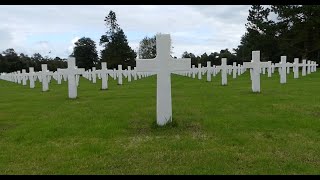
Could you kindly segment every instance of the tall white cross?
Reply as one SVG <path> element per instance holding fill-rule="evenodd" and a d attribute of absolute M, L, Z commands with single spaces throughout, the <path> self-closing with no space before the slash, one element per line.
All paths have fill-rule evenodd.
<path fill-rule="evenodd" d="M 306 61 L 304 58 L 302 61 L 302 64 L 299 65 L 302 66 L 302 76 L 306 76 L 306 65 L 307 67 Z"/>
<path fill-rule="evenodd" d="M 172 110 L 171 87 L 171 73 L 175 71 L 189 71 L 191 66 L 191 58 L 179 59 L 175 59 L 170 56 L 170 52 L 171 42 L 169 34 L 157 34 L 156 37 L 156 50 L 157 54 L 154 59 L 150 59 L 136 60 L 137 70 L 139 72 L 151 72 L 157 75 L 157 124 L 161 126 L 167 123 L 172 121 Z"/>
<path fill-rule="evenodd" d="M 74 57 L 69 57 L 67 61 L 68 65 L 68 67 L 64 73 L 66 73 L 68 77 L 68 94 L 69 98 L 73 99 L 77 97 L 77 90 L 76 75 L 81 74 L 85 71 L 84 69 L 80 69 L 76 68 L 76 61 Z"/>
<path fill-rule="evenodd" d="M 206 69 L 207 73 L 207 80 L 208 82 L 211 81 L 211 71 L 212 73 L 211 61 L 207 61 L 207 65 Z"/>
<path fill-rule="evenodd" d="M 220 69 L 221 69 L 222 85 L 227 85 L 227 71 L 228 69 L 227 60 L 226 58 L 222 58 L 221 60 L 221 64 Z"/>
<path fill-rule="evenodd" d="M 193 77 L 194 79 L 197 72 L 197 68 L 196 70 L 195 65 L 192 65 L 191 72 L 192 70 L 192 79 Z"/>
<path fill-rule="evenodd" d="M 123 73 L 122 70 L 122 65 L 118 65 L 117 78 L 118 76 L 118 85 L 122 85 L 123 84 L 122 77 L 123 77 L 122 74 Z"/>
<path fill-rule="evenodd" d="M 42 91 L 44 91 L 44 92 L 49 90 L 48 79 L 49 79 L 48 76 L 50 76 L 51 73 L 47 70 L 47 64 L 41 64 L 42 70 L 40 73 L 41 77 L 42 87 Z"/>
<path fill-rule="evenodd" d="M 252 91 L 255 92 L 260 92 L 260 78 L 261 68 L 265 68 L 271 66 L 271 65 L 270 61 L 266 62 L 260 62 L 260 51 L 252 51 L 252 62 L 244 62 L 243 65 L 247 68 L 248 68 L 252 69 L 252 73 L 251 77 L 252 81 Z"/>
<path fill-rule="evenodd" d="M 133 74 L 134 81 L 135 80 L 137 80 L 137 72 L 136 67 L 134 67 Z"/>
<path fill-rule="evenodd" d="M 272 76 L 272 66 L 271 61 L 268 61 L 268 64 L 270 64 L 268 68 L 267 67 L 268 77 L 270 77 Z"/>
<path fill-rule="evenodd" d="M 113 75 L 113 70 L 111 70 L 107 69 L 107 63 L 105 62 L 101 62 L 101 70 L 98 70 L 99 75 L 100 74 L 102 81 L 102 90 L 108 89 L 108 75 L 114 76 Z"/>
<path fill-rule="evenodd" d="M 198 70 L 197 68 L 198 72 L 198 79 L 201 80 L 202 78 L 202 70 L 201 63 L 198 64 Z"/>
<path fill-rule="evenodd" d="M 17 72 L 17 80 L 18 84 L 21 84 L 21 74 L 20 70 L 18 71 Z"/>
<path fill-rule="evenodd" d="M 117 71 L 115 67 L 113 70 L 113 77 L 115 81 L 117 77 Z"/>
<path fill-rule="evenodd" d="M 311 74 L 311 70 L 310 72 L 311 66 L 311 61 L 309 59 L 307 62 L 307 74 Z"/>
<path fill-rule="evenodd" d="M 286 83 L 286 66 L 287 68 L 286 61 L 286 56 L 281 56 L 281 62 L 279 64 L 279 68 L 281 68 L 280 71 L 280 83 L 282 84 Z"/>
<path fill-rule="evenodd" d="M 22 80 L 22 85 L 26 86 L 27 84 L 27 76 L 28 78 L 26 71 L 26 69 L 22 69 L 22 74 L 21 72 Z"/>
<path fill-rule="evenodd" d="M 233 72 L 233 78 L 235 79 L 237 76 L 237 63 L 235 62 L 233 62 L 232 70 Z"/>
<path fill-rule="evenodd" d="M 36 76 L 34 71 L 34 67 L 29 67 L 29 75 L 28 73 L 29 78 L 30 88 L 34 88 L 35 86 L 35 80 Z"/>
<path fill-rule="evenodd" d="M 294 58 L 293 68 L 294 76 L 295 80 L 297 78 L 299 78 L 299 58 Z"/>
<path fill-rule="evenodd" d="M 92 67 L 91 75 L 92 77 L 92 83 L 96 83 L 96 77 L 97 79 L 96 74 L 96 67 Z"/>
<path fill-rule="evenodd" d="M 127 69 L 127 77 L 128 75 L 127 79 L 128 77 L 128 82 L 131 82 L 132 75 L 131 66 L 128 66 Z"/>
<path fill-rule="evenodd" d="M 288 62 L 286 64 L 287 69 L 286 70 L 288 75 L 290 72 L 290 67 L 293 67 L 293 64 Z"/>

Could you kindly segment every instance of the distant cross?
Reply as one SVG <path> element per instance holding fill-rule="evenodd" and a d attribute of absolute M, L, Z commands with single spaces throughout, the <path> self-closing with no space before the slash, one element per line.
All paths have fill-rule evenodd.
<path fill-rule="evenodd" d="M 113 70 L 113 77 L 115 81 L 117 77 L 117 71 L 115 67 Z"/>
<path fill-rule="evenodd" d="M 28 74 L 29 78 L 30 88 L 34 88 L 35 86 L 35 80 L 36 76 L 34 71 L 34 67 L 29 67 L 29 73 Z"/>
<path fill-rule="evenodd" d="M 287 68 L 286 60 L 286 56 L 281 56 L 281 61 L 279 64 L 280 71 L 279 69 L 280 75 L 280 83 L 282 84 L 286 83 L 286 66 Z"/>
<path fill-rule="evenodd" d="M 306 65 L 307 67 L 306 61 L 307 60 L 303 59 L 301 64 L 300 65 L 302 68 L 302 76 L 306 76 Z"/>
<path fill-rule="evenodd" d="M 287 68 L 286 70 L 288 75 L 290 72 L 290 67 L 293 67 L 293 64 L 288 62 L 286 64 Z"/>
<path fill-rule="evenodd" d="M 123 75 L 122 65 L 118 65 L 117 78 L 118 76 L 118 85 L 122 85 L 123 84 L 122 77 L 123 79 L 122 73 Z"/>
<path fill-rule="evenodd" d="M 127 69 L 127 74 L 128 82 L 131 82 L 132 76 L 131 66 L 129 66 L 127 67 L 128 71 Z"/>
<path fill-rule="evenodd" d="M 136 60 L 137 70 L 139 72 L 150 72 L 157 75 L 157 124 L 162 126 L 167 123 L 172 121 L 172 110 L 171 87 L 171 73 L 177 71 L 189 71 L 191 64 L 191 58 L 181 59 L 175 59 L 170 56 L 170 51 L 171 43 L 169 34 L 161 34 L 156 36 L 156 50 L 157 54 L 154 59 L 150 59 Z"/>
<path fill-rule="evenodd" d="M 269 65 L 267 69 L 268 77 L 271 77 L 272 75 L 272 66 L 271 61 L 268 61 Z"/>
<path fill-rule="evenodd" d="M 68 94 L 69 98 L 73 99 L 77 97 L 77 90 L 76 75 L 82 74 L 85 70 L 83 69 L 78 69 L 76 66 L 76 59 L 73 57 L 69 57 L 67 61 L 68 64 L 68 68 L 64 71 L 68 78 Z"/>
<path fill-rule="evenodd" d="M 91 75 L 92 77 L 92 83 L 96 84 L 94 83 L 96 83 L 96 77 L 97 79 L 96 74 L 96 67 L 92 67 Z"/>
<path fill-rule="evenodd" d="M 233 72 L 233 78 L 235 79 L 237 76 L 237 63 L 235 62 L 233 62 L 232 70 Z"/>
<path fill-rule="evenodd" d="M 26 86 L 27 84 L 27 79 L 28 75 L 27 77 L 28 74 L 26 73 L 26 69 L 22 69 L 22 74 L 21 72 L 22 80 L 22 85 Z"/>
<path fill-rule="evenodd" d="M 195 65 L 192 65 L 192 70 L 191 68 L 192 74 L 192 79 L 193 77 L 194 79 L 197 72 L 197 68 L 196 70 Z"/>
<path fill-rule="evenodd" d="M 199 63 L 198 66 L 198 79 L 201 80 L 202 78 L 202 72 L 201 63 Z"/>
<path fill-rule="evenodd" d="M 311 74 L 311 70 L 310 72 L 311 66 L 311 61 L 309 59 L 307 62 L 307 74 Z"/>
<path fill-rule="evenodd" d="M 20 70 L 18 71 L 17 72 L 17 80 L 18 84 L 21 84 L 21 74 Z"/>
<path fill-rule="evenodd" d="M 211 74 L 212 70 L 211 63 L 210 61 L 207 61 L 207 65 L 206 69 L 207 73 L 207 80 L 208 82 L 211 81 Z"/>
<path fill-rule="evenodd" d="M 295 80 L 297 78 L 299 78 L 299 58 L 294 58 L 293 68 L 294 76 Z"/>
<path fill-rule="evenodd" d="M 221 61 L 221 67 L 220 65 L 221 73 L 222 81 L 222 85 L 227 85 L 227 73 L 228 69 L 227 60 L 226 58 L 222 58 Z"/>
<path fill-rule="evenodd" d="M 260 51 L 252 51 L 252 62 L 244 62 L 243 65 L 247 68 L 253 69 L 252 70 L 251 78 L 252 80 L 252 91 L 255 92 L 260 92 L 260 78 L 261 68 L 263 68 L 271 66 L 270 60 L 269 62 L 260 62 Z"/>
<path fill-rule="evenodd" d="M 133 74 L 134 81 L 135 80 L 137 80 L 137 72 L 136 67 L 134 67 Z"/>
<path fill-rule="evenodd" d="M 51 74 L 51 73 L 52 72 L 48 71 L 47 66 L 47 64 L 41 64 L 42 69 L 41 73 L 40 71 L 39 73 L 41 77 L 42 87 L 42 91 L 45 92 L 49 90 L 49 81 L 48 83 L 49 79 L 48 76 L 52 75 Z"/>
<path fill-rule="evenodd" d="M 101 70 L 98 70 L 99 75 L 100 74 L 102 81 L 102 87 L 101 89 L 103 90 L 108 89 L 108 75 L 114 76 L 113 75 L 113 70 L 111 70 L 107 69 L 107 63 L 105 62 L 101 62 Z"/>

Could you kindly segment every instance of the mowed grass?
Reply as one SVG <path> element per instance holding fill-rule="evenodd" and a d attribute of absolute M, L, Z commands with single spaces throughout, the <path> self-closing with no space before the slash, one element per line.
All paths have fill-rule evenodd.
<path fill-rule="evenodd" d="M 212 78 L 212 82 L 206 82 L 206 75 L 200 80 L 176 75 L 172 75 L 173 123 L 165 127 L 156 127 L 156 75 L 128 83 L 125 78 L 122 87 L 109 77 L 109 90 L 100 90 L 101 80 L 94 84 L 82 78 L 78 90 L 78 98 L 74 100 L 68 99 L 67 83 L 58 86 L 52 79 L 49 92 L 41 92 L 41 84 L 37 83 L 35 89 L 10 82 L 0 80 L 0 174 L 320 174 L 320 73 L 318 72 L 294 80 L 292 72 L 288 77 L 287 84 L 280 84 L 279 76 L 277 72 L 269 79 L 266 74 L 261 76 L 261 93 L 252 93 L 248 71 L 236 79 L 228 75 L 228 86 L 221 86 L 221 75 Z"/>

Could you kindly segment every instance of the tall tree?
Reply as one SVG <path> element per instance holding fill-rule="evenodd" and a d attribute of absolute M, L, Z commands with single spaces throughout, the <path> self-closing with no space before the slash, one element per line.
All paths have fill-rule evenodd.
<path fill-rule="evenodd" d="M 75 46 L 72 54 L 76 59 L 76 65 L 80 68 L 90 69 L 96 65 L 98 61 L 98 56 L 96 48 L 96 44 L 92 39 L 85 37 L 81 37 L 76 43 L 75 41 Z"/>
<path fill-rule="evenodd" d="M 136 51 L 135 53 L 128 44 L 127 38 L 123 31 L 117 23 L 116 15 L 114 11 L 110 11 L 107 17 L 105 17 L 106 26 L 108 30 L 106 31 L 105 35 L 101 35 L 100 43 L 104 48 L 101 52 L 101 61 L 106 62 L 107 62 L 108 68 L 117 68 L 117 65 L 122 64 L 124 69 L 125 68 L 130 65 L 131 66 L 135 66 Z"/>
<path fill-rule="evenodd" d="M 314 59 L 319 61 L 320 57 L 320 35 L 319 31 L 320 27 L 320 6 L 310 5 L 274 5 L 271 10 L 278 15 L 278 21 L 277 25 L 280 42 L 281 49 L 283 49 L 285 54 L 289 54 L 295 57 Z"/>
<path fill-rule="evenodd" d="M 252 5 L 247 19 L 248 22 L 245 24 L 247 32 L 242 36 L 240 44 L 235 50 L 238 58 L 247 61 L 251 61 L 251 52 L 255 50 L 261 50 L 261 57 L 262 61 L 267 61 L 272 60 L 280 54 L 278 46 L 277 38 L 275 37 L 276 31 L 275 23 L 271 20 L 269 20 L 270 8 L 265 8 L 260 5 Z"/>

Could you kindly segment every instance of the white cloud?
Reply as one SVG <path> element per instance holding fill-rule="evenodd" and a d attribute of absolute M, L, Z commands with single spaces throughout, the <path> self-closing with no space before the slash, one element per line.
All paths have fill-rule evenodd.
<path fill-rule="evenodd" d="M 171 34 L 174 48 L 174 56 L 180 57 L 184 51 L 192 52 L 199 55 L 205 52 L 218 51 L 227 48 L 231 49 L 237 47 L 241 37 L 244 33 L 246 20 L 250 6 L 227 6 L 205 5 L 198 6 L 170 5 L 161 6 L 147 5 L 96 6 L 92 5 L 52 6 L 16 6 L 0 6 L 0 46 L 0 51 L 13 47 L 18 52 L 34 53 L 38 51 L 48 54 L 47 50 L 52 52 L 50 56 L 66 57 L 72 52 L 75 41 L 84 36 L 89 37 L 96 41 L 99 51 L 99 38 L 106 30 L 104 23 L 104 18 L 110 10 L 115 11 L 119 25 L 124 31 L 127 36 L 129 44 L 136 51 L 140 40 L 145 36 L 152 36 L 158 32 Z"/>
<path fill-rule="evenodd" d="M 70 55 L 73 51 L 74 46 L 75 48 L 75 42 L 76 42 L 81 38 L 77 37 L 75 37 L 71 40 L 71 44 L 68 48 L 68 52 Z"/>

